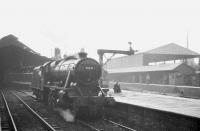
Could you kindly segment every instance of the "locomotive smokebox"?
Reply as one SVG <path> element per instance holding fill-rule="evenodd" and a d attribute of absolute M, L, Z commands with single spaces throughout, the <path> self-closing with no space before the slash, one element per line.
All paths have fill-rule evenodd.
<path fill-rule="evenodd" d="M 101 75 L 101 68 L 98 62 L 93 59 L 89 58 L 86 58 L 81 60 L 76 64 L 75 71 L 75 76 L 77 79 L 77 81 L 84 85 L 92 85 L 98 82 L 99 79 Z"/>

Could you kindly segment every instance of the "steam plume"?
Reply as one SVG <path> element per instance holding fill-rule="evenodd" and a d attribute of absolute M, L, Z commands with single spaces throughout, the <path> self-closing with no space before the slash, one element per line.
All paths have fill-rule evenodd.
<path fill-rule="evenodd" d="M 65 121 L 70 122 L 74 122 L 75 118 L 71 111 L 69 110 L 71 109 L 68 109 L 64 110 L 59 108 L 57 109 L 56 109 L 65 120 Z"/>

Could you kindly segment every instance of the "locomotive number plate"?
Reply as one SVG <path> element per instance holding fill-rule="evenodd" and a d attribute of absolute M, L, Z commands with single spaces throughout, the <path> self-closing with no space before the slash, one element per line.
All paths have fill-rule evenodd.
<path fill-rule="evenodd" d="M 85 67 L 86 70 L 93 70 L 95 68 L 91 67 Z"/>

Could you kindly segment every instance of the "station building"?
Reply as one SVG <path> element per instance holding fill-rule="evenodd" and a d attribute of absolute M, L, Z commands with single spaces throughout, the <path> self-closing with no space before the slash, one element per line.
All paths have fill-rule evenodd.
<path fill-rule="evenodd" d="M 200 58 L 200 54 L 188 49 L 173 43 L 168 44 L 145 52 L 136 54 L 134 55 L 121 57 L 112 59 L 106 63 L 107 64 L 103 67 L 108 71 L 108 79 L 112 81 L 126 82 L 133 83 L 137 83 L 158 84 L 179 85 L 183 85 L 198 86 L 199 82 L 198 81 L 198 75 L 195 74 L 195 68 L 194 68 L 188 64 L 191 63 L 191 58 Z"/>

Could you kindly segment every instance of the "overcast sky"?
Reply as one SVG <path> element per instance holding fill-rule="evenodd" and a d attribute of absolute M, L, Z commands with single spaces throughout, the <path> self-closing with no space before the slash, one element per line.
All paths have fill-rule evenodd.
<path fill-rule="evenodd" d="M 16 0 L 10 1 L 6 0 L 1 2 L 0 13 L 0 38 L 9 34 L 13 34 L 19 38 L 19 40 L 43 55 L 50 57 L 52 56 L 52 52 L 55 47 L 59 47 L 63 53 L 71 54 L 80 50 L 80 48 L 85 48 L 90 57 L 98 58 L 97 53 L 97 49 L 115 49 L 128 50 L 129 46 L 127 42 L 132 41 L 135 49 L 143 51 L 155 48 L 172 42 L 180 45 L 186 47 L 186 38 L 187 30 L 189 33 L 189 47 L 190 49 L 200 53 L 200 6 L 199 1 L 185 0 L 129 0 L 98 0 L 100 1 L 92 0 L 62 0 L 64 1 L 58 0 L 53 1 L 47 0 Z"/>

